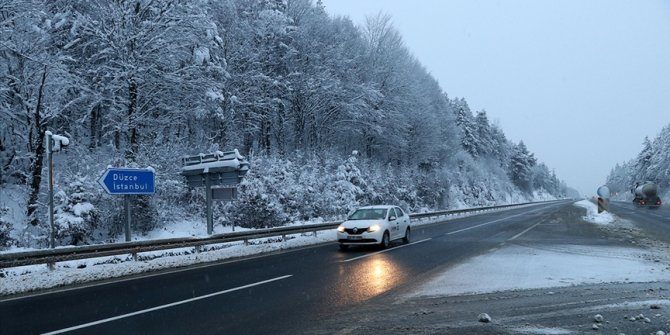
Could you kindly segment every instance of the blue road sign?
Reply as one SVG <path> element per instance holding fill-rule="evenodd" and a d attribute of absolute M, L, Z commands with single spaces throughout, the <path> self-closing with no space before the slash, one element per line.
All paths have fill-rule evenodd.
<path fill-rule="evenodd" d="M 102 176 L 98 179 L 98 183 L 104 188 L 107 193 L 114 195 L 122 195 L 155 194 L 155 175 L 152 169 L 113 168 L 108 168 Z"/>

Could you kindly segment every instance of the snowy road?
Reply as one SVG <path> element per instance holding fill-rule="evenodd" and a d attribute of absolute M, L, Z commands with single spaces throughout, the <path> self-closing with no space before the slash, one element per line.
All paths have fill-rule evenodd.
<path fill-rule="evenodd" d="M 246 259 L 133 278 L 0 302 L 0 322 L 3 326 L 3 334 L 35 334 L 39 333 L 98 334 L 138 333 L 203 334 L 293 334 L 308 331 L 329 333 L 342 326 L 339 314 L 389 301 L 396 302 L 451 268 L 482 255 L 489 254 L 510 245 L 524 246 L 528 243 L 586 245 L 597 247 L 620 246 L 627 242 L 614 238 L 603 238 L 603 230 L 592 224 L 570 224 L 583 211 L 567 202 L 540 205 L 452 220 L 445 223 L 416 227 L 411 245 L 400 245 L 381 253 L 373 249 L 356 249 L 340 253 L 334 243 Z M 360 327 L 361 317 L 374 319 L 375 315 L 357 316 L 345 323 Z M 498 264 L 490 264 L 492 272 Z"/>

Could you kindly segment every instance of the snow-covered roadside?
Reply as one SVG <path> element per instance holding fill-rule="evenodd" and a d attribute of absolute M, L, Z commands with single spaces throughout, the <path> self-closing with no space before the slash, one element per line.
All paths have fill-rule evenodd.
<path fill-rule="evenodd" d="M 646 246 L 655 246 L 651 249 L 635 247 L 575 245 L 568 244 L 546 245 L 508 245 L 491 253 L 476 257 L 449 269 L 423 285 L 408 297 L 431 296 L 445 296 L 488 293 L 502 291 L 560 287 L 587 284 L 641 282 L 650 282 L 666 280 L 670 274 L 670 268 L 666 265 L 670 260 L 667 256 L 667 246 L 645 241 Z M 607 212 L 597 214 L 597 205 L 584 199 L 573 204 L 586 209 L 588 213 L 581 219 L 598 225 L 603 229 L 616 233 L 621 233 L 634 243 L 633 236 L 637 236 L 635 228 L 630 223 Z"/>
<path fill-rule="evenodd" d="M 575 203 L 573 205 L 587 209 L 587 214 L 583 218 L 585 221 L 597 224 L 602 224 L 604 225 L 612 223 L 616 221 L 616 216 L 606 211 L 599 214 L 598 212 L 597 205 L 592 202 L 588 200 L 582 200 Z"/>
<path fill-rule="evenodd" d="M 562 245 L 532 247 L 511 245 L 491 253 L 473 258 L 448 270 L 419 288 L 409 297 L 426 296 L 445 296 L 486 293 L 513 290 L 545 288 L 615 282 L 649 282 L 666 280 L 670 274 L 665 265 L 649 259 L 649 251 L 638 248 Z"/>

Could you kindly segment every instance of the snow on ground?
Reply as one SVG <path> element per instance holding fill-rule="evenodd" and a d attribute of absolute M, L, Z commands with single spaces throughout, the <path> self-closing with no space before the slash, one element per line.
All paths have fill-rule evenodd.
<path fill-rule="evenodd" d="M 206 223 L 204 220 L 185 220 L 168 223 L 163 227 L 152 231 L 143 236 L 139 235 L 133 236 L 133 240 L 137 241 L 144 240 L 167 239 L 185 237 L 208 237 Z M 225 226 L 218 224 L 220 225 L 213 225 L 213 234 L 221 234 L 233 232 L 233 228 L 232 226 Z M 249 230 L 250 229 L 237 226 L 234 229 L 236 232 Z M 125 241 L 122 233 L 117 240 L 120 241 Z"/>
<path fill-rule="evenodd" d="M 573 332 L 569 330 L 560 328 L 548 328 L 532 326 L 527 326 L 525 327 L 520 327 L 512 329 L 515 333 L 520 334 L 544 335 L 554 335 L 573 334 Z"/>
<path fill-rule="evenodd" d="M 586 221 L 598 224 L 607 224 L 612 223 L 617 219 L 614 215 L 606 211 L 599 214 L 597 209 L 597 205 L 592 202 L 588 200 L 580 200 L 582 201 L 575 202 L 574 205 L 580 207 L 587 209 L 587 214 L 582 218 Z"/>
<path fill-rule="evenodd" d="M 424 296 L 444 296 L 486 293 L 511 290 L 546 288 L 612 282 L 650 282 L 668 279 L 670 272 L 662 264 L 648 260 L 649 252 L 638 248 L 566 245 L 553 245 L 532 247 L 514 245 L 502 248 L 492 253 L 476 257 L 449 269 L 437 277 L 421 286 L 416 292 L 412 293 L 409 297 Z"/>

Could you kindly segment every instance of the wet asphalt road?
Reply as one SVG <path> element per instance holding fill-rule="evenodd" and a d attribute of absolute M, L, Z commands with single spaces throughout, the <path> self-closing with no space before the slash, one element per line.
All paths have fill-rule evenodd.
<path fill-rule="evenodd" d="M 670 243 L 670 207 L 666 204 L 658 208 L 642 208 L 636 207 L 632 202 L 610 202 L 610 211 L 620 217 L 634 222 L 636 226 L 663 242 Z"/>
<path fill-rule="evenodd" d="M 637 282 L 634 275 L 622 282 L 593 284 L 575 283 L 571 286 L 536 289 L 514 290 L 490 293 L 426 297 L 407 297 L 418 285 L 409 285 L 390 293 L 376 297 L 364 304 L 342 311 L 323 319 L 319 326 L 309 329 L 306 333 L 315 335 L 330 334 L 457 334 L 461 335 L 512 334 L 655 334 L 660 330 L 670 334 L 670 279 L 653 282 Z M 670 268 L 670 223 L 667 219 L 668 207 L 652 210 L 630 206 L 626 203 L 614 203 L 610 210 L 622 219 L 613 224 L 601 225 L 587 223 L 582 220 L 585 210 L 569 204 L 536 220 L 537 225 L 518 238 L 500 242 L 498 246 L 511 245 L 540 250 L 545 249 L 559 250 L 565 246 L 567 262 L 576 249 L 588 250 L 601 247 L 632 248 L 649 251 L 655 268 L 664 273 Z M 478 322 L 478 314 L 486 312 L 493 318 L 491 323 Z M 603 322 L 595 322 L 594 315 L 602 315 Z M 491 272 L 496 271 L 497 264 L 490 264 Z M 532 273 L 528 275 L 542 277 L 543 273 Z M 606 264 L 617 267 L 614 261 Z"/>
<path fill-rule="evenodd" d="M 0 324 L 2 334 L 39 334 L 43 333 L 90 334 L 296 334 L 319 330 L 327 320 L 337 320 L 338 313 L 365 306 L 413 287 L 441 269 L 523 237 L 529 232 L 534 232 L 538 222 L 543 222 L 573 208 L 571 201 L 543 204 L 455 219 L 442 223 L 414 227 L 411 245 L 397 244 L 383 252 L 370 248 L 356 248 L 342 253 L 334 243 L 241 260 L 220 263 L 169 272 L 18 298 L 0 300 Z M 572 230 L 564 236 L 539 232 L 536 238 L 550 241 L 568 239 L 574 243 L 594 233 L 585 225 L 584 231 Z"/>

